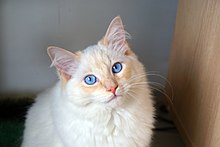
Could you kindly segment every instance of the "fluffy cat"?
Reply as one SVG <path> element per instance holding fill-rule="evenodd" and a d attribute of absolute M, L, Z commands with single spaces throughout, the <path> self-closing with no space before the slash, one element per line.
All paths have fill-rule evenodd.
<path fill-rule="evenodd" d="M 38 96 L 35 102 L 28 112 L 26 122 L 22 147 L 149 147 L 151 140 L 154 121 L 154 108 L 151 93 L 148 85 L 144 67 L 139 61 L 128 45 L 127 40 L 128 35 L 124 29 L 121 18 L 118 16 L 112 20 L 105 35 L 96 45 L 90 46 L 84 50 L 73 53 L 63 49 L 53 46 L 48 48 L 48 53 L 52 61 L 52 66 L 56 67 L 60 80 L 54 87 L 46 91 Z"/>

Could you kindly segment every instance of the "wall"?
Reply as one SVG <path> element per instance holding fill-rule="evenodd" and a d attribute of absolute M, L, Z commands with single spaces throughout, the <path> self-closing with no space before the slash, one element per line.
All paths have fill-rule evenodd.
<path fill-rule="evenodd" d="M 53 84 L 57 79 L 54 69 L 49 69 L 50 61 L 46 52 L 47 45 L 54 45 L 74 51 L 85 48 L 89 45 L 96 43 L 104 34 L 111 19 L 118 15 L 122 17 L 125 27 L 132 36 L 131 42 L 133 49 L 138 55 L 148 69 L 148 71 L 157 71 L 162 75 L 166 76 L 168 61 L 169 50 L 171 45 L 172 32 L 175 20 L 177 0 L 140 0 L 136 1 L 130 0 L 113 0 L 109 1 L 97 0 L 65 0 L 61 1 L 57 0 L 1 0 L 0 3 L 0 75 L 0 92 L 37 92 Z M 151 76 L 150 79 L 153 81 L 163 82 L 160 78 Z"/>

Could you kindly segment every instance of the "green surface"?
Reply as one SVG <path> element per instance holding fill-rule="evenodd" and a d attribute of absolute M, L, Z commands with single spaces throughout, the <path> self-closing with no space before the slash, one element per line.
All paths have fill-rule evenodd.
<path fill-rule="evenodd" d="M 22 137 L 24 126 L 24 122 L 20 120 L 11 120 L 13 121 L 7 120 L 1 120 L 0 125 L 0 147 L 19 147 L 21 143 L 22 139 Z"/>
<path fill-rule="evenodd" d="M 1 98 L 0 96 L 0 147 L 20 147 L 22 140 L 23 133 L 24 127 L 24 122 L 26 113 L 28 109 L 31 105 L 33 103 L 33 99 L 31 98 L 26 98 L 16 99 L 11 97 L 7 98 Z"/>

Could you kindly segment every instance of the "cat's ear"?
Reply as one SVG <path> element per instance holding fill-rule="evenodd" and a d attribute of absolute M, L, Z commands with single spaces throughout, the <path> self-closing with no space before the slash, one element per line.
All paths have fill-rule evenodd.
<path fill-rule="evenodd" d="M 110 49 L 127 54 L 129 51 L 130 50 L 128 45 L 126 39 L 129 38 L 129 35 L 125 30 L 120 16 L 116 16 L 111 22 L 104 37 L 103 38 L 99 43 L 100 43 L 105 46 L 109 49 Z"/>
<path fill-rule="evenodd" d="M 72 76 L 75 72 L 78 65 L 79 56 L 80 56 L 79 54 L 75 54 L 64 49 L 57 47 L 51 46 L 47 48 L 47 50 L 48 54 L 52 62 L 51 66 L 55 66 L 59 74 L 61 80 L 68 81 Z"/>

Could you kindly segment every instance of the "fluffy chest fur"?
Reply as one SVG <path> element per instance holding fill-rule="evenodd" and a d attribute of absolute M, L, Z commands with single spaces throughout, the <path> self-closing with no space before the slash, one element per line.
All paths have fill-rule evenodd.
<path fill-rule="evenodd" d="M 81 108 L 77 106 L 73 106 L 72 104 L 57 97 L 54 102 L 52 106 L 52 116 L 54 128 L 60 136 L 62 141 L 65 145 L 65 147 L 69 147 L 73 146 L 78 147 L 102 147 L 100 146 L 111 147 L 125 146 L 128 147 L 145 147 L 149 144 L 152 133 L 153 123 L 152 115 L 154 110 L 151 99 L 147 99 L 146 97 L 150 97 L 149 91 L 145 90 L 140 90 L 136 100 L 132 100 L 132 98 L 126 97 L 129 101 L 119 108 L 111 109 L 104 109 L 100 107 L 94 106 L 87 108 Z"/>

